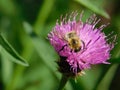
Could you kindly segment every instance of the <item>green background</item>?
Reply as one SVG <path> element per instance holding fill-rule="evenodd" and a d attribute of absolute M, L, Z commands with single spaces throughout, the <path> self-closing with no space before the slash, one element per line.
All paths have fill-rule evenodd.
<path fill-rule="evenodd" d="M 120 5 L 120 0 L 0 0 L 0 90 L 57 90 L 60 81 L 61 75 L 58 70 L 58 66 L 56 62 L 59 58 L 47 39 L 47 35 L 52 29 L 55 25 L 57 19 L 59 19 L 61 15 L 65 16 L 66 13 L 70 13 L 77 10 L 79 12 L 84 11 L 82 20 L 84 21 L 91 15 L 95 13 L 101 20 L 98 26 L 102 24 L 111 23 L 103 30 L 107 35 L 113 31 L 117 36 L 116 44 L 114 48 L 111 53 L 110 65 L 95 65 L 90 69 L 85 71 L 86 75 L 76 77 L 76 80 L 70 79 L 65 86 L 65 90 L 120 90 L 120 69 L 119 65 L 120 61 L 120 11 L 119 3 Z"/>

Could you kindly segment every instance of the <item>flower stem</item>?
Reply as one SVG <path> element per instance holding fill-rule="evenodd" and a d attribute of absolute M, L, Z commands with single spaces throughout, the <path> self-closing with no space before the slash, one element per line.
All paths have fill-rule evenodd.
<path fill-rule="evenodd" d="M 62 90 L 67 82 L 69 77 L 68 77 L 64 75 L 63 74 L 59 85 L 58 90 Z"/>

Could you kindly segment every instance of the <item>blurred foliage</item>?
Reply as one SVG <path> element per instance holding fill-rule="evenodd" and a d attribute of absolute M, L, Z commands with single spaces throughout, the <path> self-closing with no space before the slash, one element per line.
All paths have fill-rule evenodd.
<path fill-rule="evenodd" d="M 6 57 L 9 57 L 10 58 L 9 56 L 11 55 L 11 56 L 13 56 L 13 58 L 11 60 L 15 61 L 17 63 L 24 65 L 24 66 L 28 66 L 27 62 L 25 62 L 25 60 L 21 56 L 18 55 L 18 53 L 12 48 L 12 46 L 7 42 L 7 40 L 0 34 L 0 44 L 2 47 L 1 47 L 1 51 L 2 53 L 1 54 L 2 54 L 2 56 L 4 55 L 4 56 L 7 55 Z M 16 60 L 14 60 L 14 57 Z M 8 54 L 8 53 L 10 53 Z M 11 54 L 9 55 L 9 54 Z"/>
<path fill-rule="evenodd" d="M 0 0 L 0 90 L 56 90 L 59 84 L 61 76 L 57 69 L 58 67 L 56 62 L 59 58 L 53 48 L 50 44 L 47 39 L 47 34 L 51 31 L 53 26 L 55 25 L 56 21 L 61 15 L 65 15 L 66 13 L 70 13 L 77 10 L 79 12 L 84 11 L 83 21 L 85 21 L 91 14 L 96 13 L 99 18 L 101 18 L 101 24 L 111 23 L 110 25 L 104 29 L 104 33 L 108 34 L 114 30 L 114 34 L 117 34 L 117 43 L 111 53 L 110 65 L 101 65 L 93 66 L 92 69 L 84 71 L 87 73 L 83 76 L 77 77 L 76 80 L 70 79 L 65 88 L 65 90 L 120 90 L 119 82 L 120 84 L 120 77 L 118 76 L 120 69 L 119 65 L 120 61 L 120 35 L 119 37 L 120 31 L 120 9 L 119 5 L 120 1 L 118 0 Z M 25 62 L 28 62 L 30 66 L 26 67 L 20 64 L 28 64 Z M 18 62 L 16 63 L 10 61 L 12 61 Z"/>

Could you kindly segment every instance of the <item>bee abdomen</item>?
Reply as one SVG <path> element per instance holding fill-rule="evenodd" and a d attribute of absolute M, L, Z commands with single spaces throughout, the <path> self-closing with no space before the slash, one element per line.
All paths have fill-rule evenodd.
<path fill-rule="evenodd" d="M 81 49 L 81 47 L 77 48 L 73 51 L 75 52 L 79 52 Z"/>

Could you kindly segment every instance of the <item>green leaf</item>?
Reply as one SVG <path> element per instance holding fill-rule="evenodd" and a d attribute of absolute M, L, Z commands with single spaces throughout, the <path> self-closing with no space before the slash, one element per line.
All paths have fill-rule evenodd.
<path fill-rule="evenodd" d="M 55 83 L 59 81 L 55 79 L 53 75 L 47 67 L 45 67 L 45 64 L 38 60 L 37 59 L 37 63 L 33 61 L 33 63 L 32 63 L 30 68 L 27 68 L 27 72 L 24 73 L 24 77 L 21 78 L 18 84 L 19 89 L 22 90 L 56 90 L 58 83 Z M 14 89 L 9 89 L 12 90 Z"/>
<path fill-rule="evenodd" d="M 15 11 L 16 7 L 15 9 L 15 5 L 14 1 L 8 0 L 0 0 L 0 11 L 1 11 L 6 14 L 9 15 L 16 15 L 14 14 L 18 11 Z M 6 4 L 6 2 L 7 2 L 7 3 Z M 9 7 L 8 8 L 8 6 L 9 6 Z"/>
<path fill-rule="evenodd" d="M 13 61 L 24 66 L 28 66 L 28 63 L 18 54 L 15 50 L 8 42 L 0 33 L 0 44 L 4 50 L 4 53 L 12 56 L 13 57 L 15 58 L 11 60 Z M 0 52 L 2 52 L 3 54 L 3 52 L 2 48 Z"/>
<path fill-rule="evenodd" d="M 93 88 L 94 88 L 95 85 L 96 85 L 97 81 L 98 80 L 101 73 L 101 67 L 98 66 L 93 66 L 90 70 L 88 69 L 88 70 L 84 70 L 85 74 L 81 76 L 79 76 L 77 77 L 77 82 L 76 83 L 78 83 L 76 85 L 78 85 L 77 88 L 79 87 L 79 88 L 82 88 L 82 89 L 80 89 L 80 90 L 94 90 Z M 75 90 L 76 90 L 76 89 Z M 79 89 L 78 90 L 79 90 Z"/>
<path fill-rule="evenodd" d="M 94 3 L 94 1 L 88 0 L 74 0 L 76 1 L 84 6 L 89 9 L 100 15 L 106 17 L 104 18 L 109 18 L 109 16 L 102 7 Z"/>
<path fill-rule="evenodd" d="M 45 22 L 49 16 L 51 11 L 52 11 L 52 10 L 54 6 L 54 4 L 56 0 L 44 0 L 44 1 L 41 8 L 40 9 L 38 13 L 37 18 L 34 25 L 34 31 L 37 33 L 35 34 L 39 34 L 43 29 L 43 25 L 44 27 Z"/>
<path fill-rule="evenodd" d="M 9 83 L 12 78 L 11 79 L 13 72 L 13 64 L 10 60 L 6 60 L 8 59 L 5 54 L 2 53 L 1 58 L 1 70 L 2 80 L 5 85 L 9 84 Z M 9 57 L 9 59 L 10 59 L 10 58 Z"/>
<path fill-rule="evenodd" d="M 32 28 L 30 24 L 26 22 L 24 22 L 23 25 L 27 34 L 29 35 L 31 39 L 36 50 L 38 54 L 41 58 L 41 62 L 42 60 L 46 65 L 53 73 L 53 75 L 55 75 L 56 79 L 57 78 L 55 74 L 54 74 L 54 71 L 58 70 L 56 69 L 56 65 L 55 60 L 59 59 L 58 58 L 57 54 L 56 53 L 52 47 L 48 42 L 47 40 L 43 38 L 38 36 L 34 33 Z"/>
<path fill-rule="evenodd" d="M 108 61 L 111 63 L 117 63 L 115 64 L 120 63 L 120 57 L 118 58 L 112 58 Z"/>
<path fill-rule="evenodd" d="M 119 65 L 118 64 L 115 64 L 111 65 L 111 67 L 107 70 L 109 71 L 105 72 L 105 75 L 101 78 L 101 82 L 99 82 L 97 88 L 96 86 L 95 90 L 101 90 L 101 86 L 102 88 L 102 90 L 109 90 L 110 85 L 114 76 L 117 69 Z"/>

